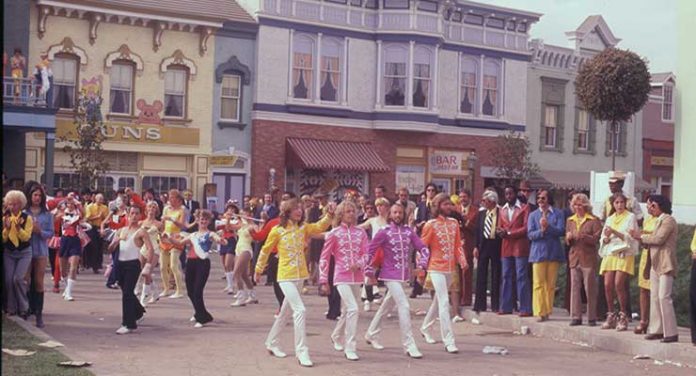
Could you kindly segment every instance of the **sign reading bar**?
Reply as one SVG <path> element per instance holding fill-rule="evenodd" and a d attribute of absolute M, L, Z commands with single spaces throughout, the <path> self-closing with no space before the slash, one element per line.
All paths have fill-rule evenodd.
<path fill-rule="evenodd" d="M 462 168 L 466 153 L 461 152 L 441 151 L 435 151 L 430 155 L 429 162 L 429 169 L 431 174 L 461 175 L 465 175 L 466 173 Z"/>
<path fill-rule="evenodd" d="M 404 187 L 408 189 L 410 194 L 419 194 L 425 190 L 425 166 L 396 165 L 396 185 L 397 189 Z"/>
<path fill-rule="evenodd" d="M 158 125 L 109 123 L 105 123 L 105 128 L 102 133 L 107 138 L 107 142 L 141 143 L 156 144 L 167 144 L 191 146 L 199 146 L 199 130 L 195 128 L 183 128 L 165 127 Z M 72 120 L 66 119 L 60 119 L 56 121 L 56 134 L 57 138 L 62 138 L 75 139 L 75 125 Z"/>
<path fill-rule="evenodd" d="M 651 157 L 651 165 L 656 166 L 673 166 L 673 159 L 672 157 L 652 156 Z"/>

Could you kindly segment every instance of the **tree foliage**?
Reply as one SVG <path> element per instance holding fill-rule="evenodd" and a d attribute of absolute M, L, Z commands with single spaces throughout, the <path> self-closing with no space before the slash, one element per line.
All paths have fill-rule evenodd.
<path fill-rule="evenodd" d="M 497 176 L 507 181 L 506 184 L 510 184 L 522 180 L 528 180 L 533 176 L 539 174 L 540 170 L 539 166 L 532 161 L 532 153 L 529 140 L 523 134 L 510 130 L 509 132 L 498 136 L 494 145 L 491 151 L 493 158 L 492 162 Z"/>
<path fill-rule="evenodd" d="M 99 92 L 92 93 L 82 90 L 78 99 L 74 124 L 75 128 L 70 134 L 59 139 L 66 144 L 63 149 L 70 157 L 70 162 L 74 171 L 78 176 L 80 187 L 96 187 L 97 179 L 109 169 L 109 165 L 106 160 L 102 144 L 105 139 L 105 127 L 100 108 L 102 100 Z"/>
<path fill-rule="evenodd" d="M 641 110 L 647 101 L 650 90 L 650 76 L 646 61 L 633 52 L 614 48 L 608 48 L 583 64 L 575 81 L 576 91 L 578 98 L 586 110 L 599 120 L 615 123 L 629 120 L 632 115 Z"/>

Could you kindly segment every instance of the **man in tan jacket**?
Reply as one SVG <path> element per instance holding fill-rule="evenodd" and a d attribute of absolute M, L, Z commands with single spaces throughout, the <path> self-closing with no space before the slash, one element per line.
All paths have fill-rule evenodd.
<path fill-rule="evenodd" d="M 676 252 L 677 235 L 678 229 L 676 221 L 671 215 L 671 202 L 663 195 L 654 195 L 650 197 L 649 213 L 653 216 L 658 218 L 655 231 L 651 234 L 641 234 L 640 230 L 631 231 L 631 236 L 643 243 L 650 250 L 650 275 L 651 299 L 650 322 L 646 339 L 651 340 L 662 339 L 662 343 L 678 342 L 678 336 L 676 318 L 672 297 L 672 288 L 677 269 Z"/>

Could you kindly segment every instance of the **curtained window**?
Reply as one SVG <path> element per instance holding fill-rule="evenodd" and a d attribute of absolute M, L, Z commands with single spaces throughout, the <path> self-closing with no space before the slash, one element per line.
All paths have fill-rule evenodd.
<path fill-rule="evenodd" d="M 428 50 L 424 48 L 418 48 L 415 50 L 413 70 L 414 68 L 413 87 L 412 102 L 414 107 L 427 108 L 430 106 L 431 76 L 431 59 L 432 53 Z"/>
<path fill-rule="evenodd" d="M 235 121 L 240 121 L 240 105 L 241 91 L 240 87 L 241 79 L 240 75 L 224 74 L 222 79 L 221 96 L 221 119 Z"/>
<path fill-rule="evenodd" d="M 500 64 L 493 60 L 485 59 L 483 71 L 483 81 L 482 112 L 484 115 L 495 116 L 499 115 L 499 92 L 500 70 Z"/>
<path fill-rule="evenodd" d="M 338 102 L 341 94 L 341 60 L 342 44 L 339 40 L 332 38 L 322 38 L 321 43 L 321 70 L 320 79 L 321 77 L 320 97 L 321 101 Z"/>
<path fill-rule="evenodd" d="M 461 100 L 459 109 L 461 113 L 470 114 L 474 114 L 478 108 L 477 95 L 478 71 L 478 61 L 471 57 L 463 57 L 461 64 L 462 70 L 461 74 L 460 95 Z"/>
<path fill-rule="evenodd" d="M 185 117 L 186 113 L 185 108 L 186 110 L 187 94 L 188 68 L 177 66 L 170 66 L 165 73 L 165 99 L 164 103 L 165 109 L 164 116 L 175 117 Z"/>
<path fill-rule="evenodd" d="M 590 118 L 587 111 L 583 110 L 578 110 L 577 147 L 578 150 L 586 151 L 589 150 L 589 140 L 590 122 Z"/>
<path fill-rule="evenodd" d="M 408 50 L 403 46 L 388 46 L 384 48 L 384 58 L 385 62 L 383 75 L 384 95 L 384 103 L 388 106 L 405 106 L 406 81 L 408 77 L 407 72 Z"/>
<path fill-rule="evenodd" d="M 550 105 L 546 105 L 544 115 L 544 146 L 550 148 L 556 148 L 556 134 L 558 126 L 558 120 L 559 106 Z"/>
<path fill-rule="evenodd" d="M 134 70 L 132 64 L 123 62 L 118 62 L 113 64 L 110 71 L 110 104 L 109 108 L 111 113 L 126 114 L 131 114 L 132 106 L 132 101 L 133 75 Z"/>
<path fill-rule="evenodd" d="M 293 43 L 293 79 L 292 83 L 293 87 L 292 93 L 294 98 L 303 99 L 313 99 L 313 74 L 315 42 L 312 37 L 302 34 L 296 34 Z"/>
<path fill-rule="evenodd" d="M 56 57 L 52 63 L 51 68 L 53 72 L 54 82 L 53 107 L 65 109 L 75 109 L 75 101 L 79 60 L 77 57 L 70 55 L 61 55 Z"/>

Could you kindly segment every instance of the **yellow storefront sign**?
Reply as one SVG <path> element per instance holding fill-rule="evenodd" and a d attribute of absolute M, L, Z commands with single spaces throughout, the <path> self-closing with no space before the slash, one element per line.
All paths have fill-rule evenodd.
<path fill-rule="evenodd" d="M 656 166 L 673 166 L 673 158 L 671 157 L 651 156 L 651 165 Z"/>
<path fill-rule="evenodd" d="M 214 166 L 234 166 L 237 160 L 237 156 L 226 156 L 222 155 L 224 156 L 211 156 L 210 159 L 210 164 Z"/>
<path fill-rule="evenodd" d="M 155 125 L 140 124 L 132 123 L 128 124 L 122 123 L 107 122 L 105 125 L 105 130 L 102 132 L 109 142 L 132 143 L 143 143 L 176 145 L 195 146 L 199 146 L 199 130 L 196 128 L 178 128 Z M 60 119 L 56 121 L 56 135 L 58 139 L 62 138 L 73 139 L 75 136 L 75 126 L 72 120 L 68 119 Z"/>

